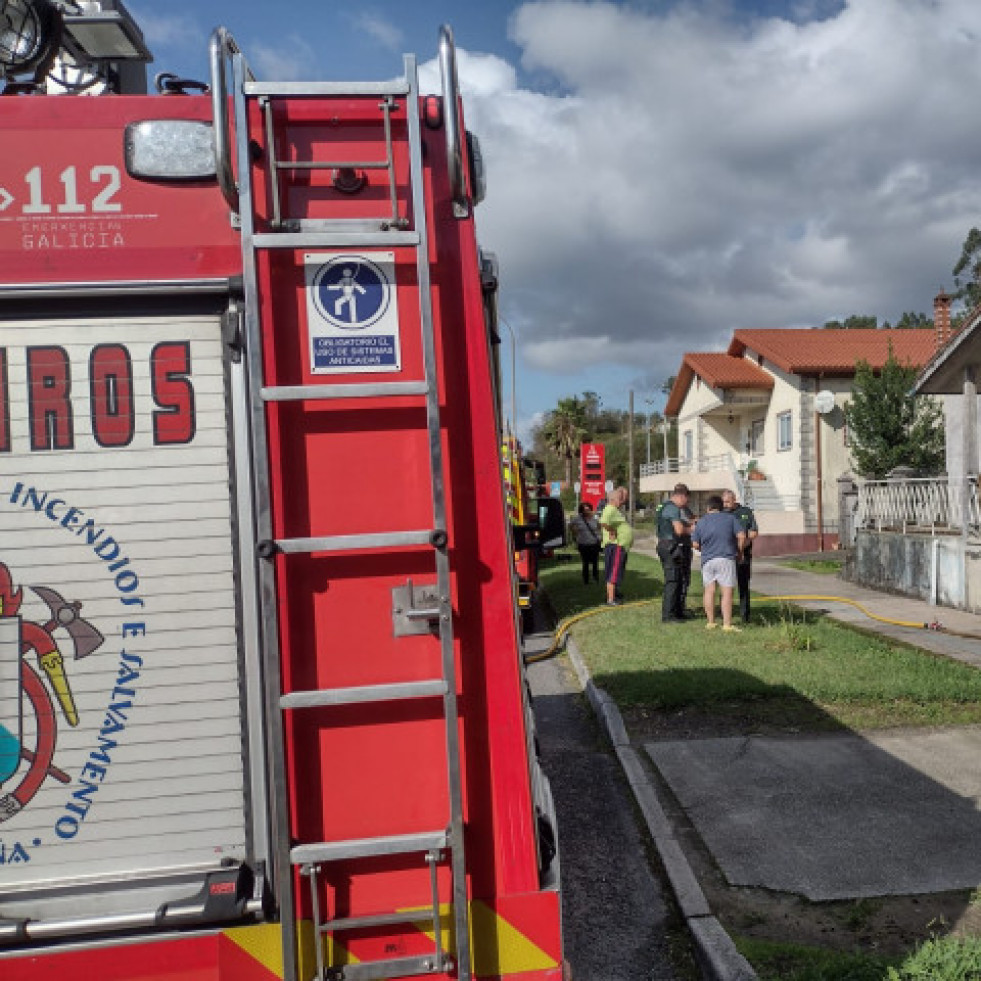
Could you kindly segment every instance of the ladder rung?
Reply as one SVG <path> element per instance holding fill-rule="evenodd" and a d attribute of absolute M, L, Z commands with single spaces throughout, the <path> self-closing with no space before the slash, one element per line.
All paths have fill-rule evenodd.
<path fill-rule="evenodd" d="M 290 853 L 291 863 L 295 865 L 307 865 L 359 858 L 430 852 L 445 849 L 448 843 L 448 831 L 435 831 L 376 838 L 356 839 L 334 842 L 310 843 L 295 846 Z"/>
<path fill-rule="evenodd" d="M 393 548 L 418 545 L 431 545 L 434 532 L 429 530 L 388 533 L 284 539 L 275 542 L 281 552 L 290 554 L 303 553 L 354 551 L 356 550 Z"/>
<path fill-rule="evenodd" d="M 418 910 L 411 912 L 370 915 L 335 919 L 323 921 L 318 927 L 319 933 L 329 933 L 373 927 L 432 922 L 433 918 L 432 911 L 422 910 Z"/>
<path fill-rule="evenodd" d="M 411 699 L 445 695 L 449 689 L 446 682 L 441 679 L 423 681 L 292 692 L 281 696 L 280 704 L 283 709 L 297 709 L 341 705 Z"/>
<path fill-rule="evenodd" d="M 262 233 L 252 236 L 255 248 L 280 249 L 379 247 L 419 246 L 420 242 L 419 233 L 414 231 L 338 232 L 322 231 L 324 232 L 284 232 Z"/>
<path fill-rule="evenodd" d="M 385 979 L 424 975 L 435 975 L 438 969 L 441 974 L 446 968 L 439 969 L 436 951 L 429 955 L 350 964 L 336 970 L 342 972 L 337 976 L 346 981 L 378 981 L 378 979 Z"/>
<path fill-rule="evenodd" d="M 278 386 L 261 388 L 262 399 L 270 402 L 307 400 L 309 401 L 351 398 L 411 396 L 428 394 L 430 385 L 425 381 L 399 382 L 337 385 L 338 384 L 320 384 L 296 386 Z"/>
<path fill-rule="evenodd" d="M 332 170 L 340 168 L 347 168 L 355 170 L 389 170 L 391 166 L 387 160 L 381 161 L 358 161 L 354 160 L 326 161 L 276 161 L 272 164 L 276 169 L 286 171 L 321 170 Z"/>
<path fill-rule="evenodd" d="M 366 82 L 359 83 L 322 81 L 318 82 L 246 82 L 243 87 L 246 96 L 298 97 L 343 96 L 357 97 L 362 96 L 407 95 L 410 91 L 408 81 L 403 78 L 392 81 Z"/>

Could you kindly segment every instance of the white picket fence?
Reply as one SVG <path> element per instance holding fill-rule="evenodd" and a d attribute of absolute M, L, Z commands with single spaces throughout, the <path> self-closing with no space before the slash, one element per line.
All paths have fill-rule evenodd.
<path fill-rule="evenodd" d="M 957 533 L 965 531 L 965 517 L 968 532 L 978 533 L 981 528 L 981 507 L 979 503 L 978 479 L 972 477 L 955 480 L 944 478 L 910 478 L 898 480 L 858 481 L 858 498 L 855 522 L 857 528 L 891 529 L 905 532 L 918 530 L 931 533 Z"/>

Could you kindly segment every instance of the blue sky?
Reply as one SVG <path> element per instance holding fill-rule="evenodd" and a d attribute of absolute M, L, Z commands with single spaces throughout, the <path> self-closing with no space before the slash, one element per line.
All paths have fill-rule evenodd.
<path fill-rule="evenodd" d="M 479 238 L 501 261 L 501 309 L 517 338 L 518 423 L 523 432 L 561 397 L 593 389 L 608 406 L 625 408 L 631 388 L 639 408 L 650 398 L 662 406 L 661 381 L 676 373 L 685 350 L 722 350 L 737 327 L 811 327 L 858 312 L 895 320 L 905 310 L 931 312 L 934 293 L 953 286 L 951 271 L 969 227 L 981 223 L 981 132 L 968 94 L 981 88 L 981 5 L 974 0 L 682 0 L 557 0 L 458 2 L 390 0 L 344 5 L 302 0 L 273 4 L 227 0 L 133 0 L 129 4 L 158 60 L 151 69 L 205 78 L 208 33 L 219 22 L 232 30 L 260 77 L 373 79 L 401 73 L 403 51 L 418 54 L 424 86 L 432 83 L 438 26 L 449 22 L 456 36 L 468 125 L 480 137 L 488 170 L 488 196 L 477 212 Z"/>

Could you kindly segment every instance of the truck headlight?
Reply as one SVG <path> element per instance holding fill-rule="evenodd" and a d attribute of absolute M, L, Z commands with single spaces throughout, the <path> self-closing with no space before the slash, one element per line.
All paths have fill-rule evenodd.
<path fill-rule="evenodd" d="M 60 43 L 62 27 L 59 11 L 47 0 L 0 0 L 0 76 L 24 74 L 32 70 L 46 60 Z"/>

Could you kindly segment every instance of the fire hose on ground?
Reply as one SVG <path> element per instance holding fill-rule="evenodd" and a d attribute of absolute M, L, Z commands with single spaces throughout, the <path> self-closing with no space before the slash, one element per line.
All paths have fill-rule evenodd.
<path fill-rule="evenodd" d="M 914 629 L 924 629 L 970 639 L 981 640 L 981 634 L 958 631 L 948 628 L 937 621 L 927 622 L 903 620 L 881 616 L 872 612 L 861 603 L 844 597 L 824 595 L 792 595 L 774 596 L 754 595 L 753 600 L 755 604 L 770 602 L 803 602 L 810 601 L 843 603 L 854 607 L 870 619 L 889 624 Z M 556 629 L 552 644 L 545 651 L 525 656 L 524 663 L 530 664 L 545 660 L 556 655 L 562 646 L 569 629 L 582 620 L 599 613 L 611 612 L 611 607 L 599 606 L 563 619 Z M 623 609 L 654 604 L 655 599 L 629 602 L 619 605 L 615 609 Z"/>

